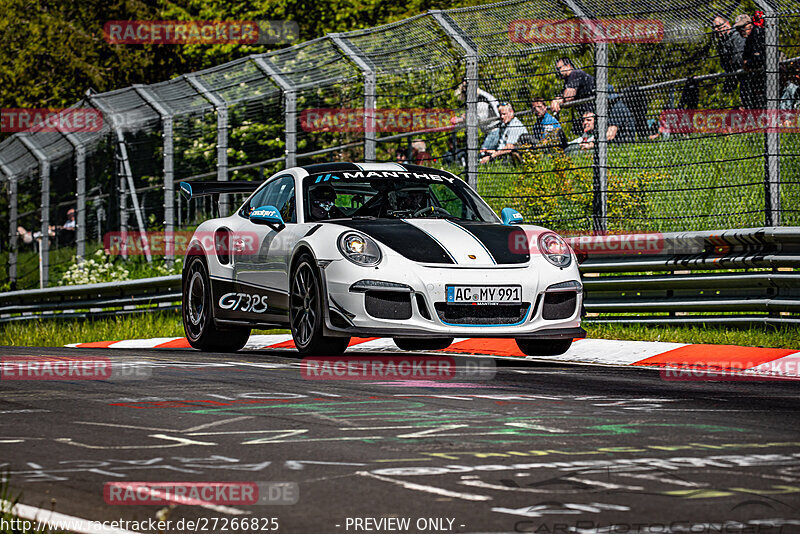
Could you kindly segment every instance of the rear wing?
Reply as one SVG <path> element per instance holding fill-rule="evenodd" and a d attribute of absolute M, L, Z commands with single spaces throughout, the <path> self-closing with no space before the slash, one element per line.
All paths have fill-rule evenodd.
<path fill-rule="evenodd" d="M 247 181 L 226 182 L 220 181 L 197 181 L 193 182 L 179 182 L 180 192 L 188 199 L 204 196 L 209 196 L 230 193 L 253 193 L 263 182 Z"/>

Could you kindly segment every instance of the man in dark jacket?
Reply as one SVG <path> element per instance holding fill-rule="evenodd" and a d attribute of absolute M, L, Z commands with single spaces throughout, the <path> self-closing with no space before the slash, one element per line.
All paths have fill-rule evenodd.
<path fill-rule="evenodd" d="M 738 71 L 742 68 L 742 57 L 745 43 L 745 39 L 740 35 L 738 31 L 733 30 L 728 20 L 720 15 L 716 15 L 712 20 L 712 27 L 718 55 L 721 67 L 726 73 L 730 73 Z M 739 76 L 730 76 L 725 78 L 724 89 L 726 93 L 732 92 L 736 87 L 739 80 Z"/>
<path fill-rule="evenodd" d="M 742 58 L 743 68 L 745 72 L 741 83 L 742 103 L 743 107 L 750 109 L 764 109 L 766 105 L 766 95 L 765 91 L 766 81 L 765 69 L 766 61 L 766 49 L 764 28 L 754 25 L 751 17 L 746 14 L 737 16 L 734 27 L 745 40 Z"/>

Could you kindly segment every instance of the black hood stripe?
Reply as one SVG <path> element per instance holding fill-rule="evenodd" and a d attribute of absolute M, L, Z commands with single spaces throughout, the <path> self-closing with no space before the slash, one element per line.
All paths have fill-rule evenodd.
<path fill-rule="evenodd" d="M 452 222 L 470 233 L 484 245 L 498 265 L 528 263 L 530 259 L 529 248 L 527 244 L 527 236 L 524 230 L 515 226 L 508 226 L 495 223 L 457 220 Z"/>
<path fill-rule="evenodd" d="M 453 221 L 448 219 L 447 222 L 455 227 L 471 236 L 484 250 L 491 259 L 492 263 L 497 264 L 497 262 L 492 253 L 480 239 L 467 229 Z"/>
<path fill-rule="evenodd" d="M 381 219 L 379 220 L 343 220 L 335 221 L 336 224 L 354 229 L 364 233 L 391 248 L 412 261 L 424 263 L 455 264 L 454 260 L 437 240 L 418 228 L 399 219 Z"/>

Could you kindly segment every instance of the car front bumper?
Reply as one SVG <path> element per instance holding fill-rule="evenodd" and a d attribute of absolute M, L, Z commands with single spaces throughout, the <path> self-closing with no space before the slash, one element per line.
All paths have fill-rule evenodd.
<path fill-rule="evenodd" d="M 580 326 L 583 297 L 577 269 L 543 268 L 539 265 L 521 267 L 457 268 L 429 267 L 410 263 L 401 268 L 362 268 L 343 260 L 326 263 L 322 270 L 326 297 L 326 329 L 328 335 L 340 335 L 386 337 L 492 337 L 542 339 L 585 338 L 585 332 Z M 517 314 L 507 306 L 502 317 L 494 318 L 491 304 L 473 306 L 456 310 L 446 303 L 446 285 L 521 285 L 523 305 Z M 384 313 L 376 315 L 374 303 L 389 295 L 402 304 L 394 307 L 403 311 L 399 314 Z M 375 288 L 358 283 L 366 280 L 384 283 L 385 287 Z M 553 299 L 561 302 L 560 312 L 554 317 L 551 306 Z M 463 321 L 449 319 L 453 310 L 465 317 Z M 483 318 L 477 319 L 468 316 L 472 308 Z M 559 284 L 568 286 L 552 289 Z"/>

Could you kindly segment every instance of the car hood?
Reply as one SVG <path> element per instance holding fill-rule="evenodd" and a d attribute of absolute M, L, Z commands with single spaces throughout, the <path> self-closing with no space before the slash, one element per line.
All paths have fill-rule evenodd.
<path fill-rule="evenodd" d="M 335 224 L 360 231 L 412 261 L 423 263 L 444 264 L 467 267 L 480 267 L 496 265 L 525 264 L 530 258 L 526 232 L 522 228 L 494 223 L 416 218 L 418 219 L 380 219 L 336 221 Z"/>

